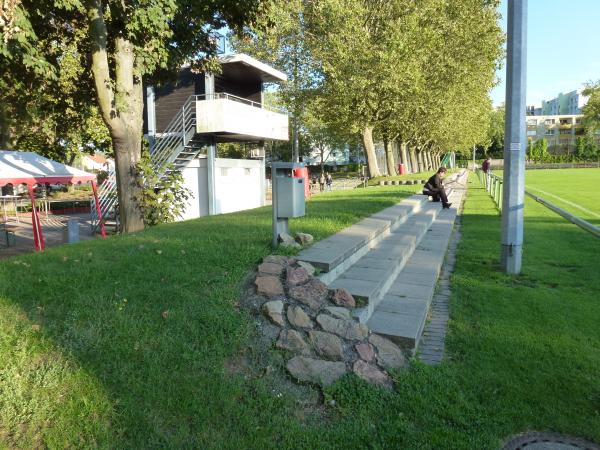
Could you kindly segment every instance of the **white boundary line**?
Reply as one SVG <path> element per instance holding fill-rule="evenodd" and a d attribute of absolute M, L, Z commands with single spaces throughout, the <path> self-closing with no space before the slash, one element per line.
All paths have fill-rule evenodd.
<path fill-rule="evenodd" d="M 545 195 L 553 197 L 561 201 L 566 204 L 570 205 L 579 209 L 587 213 L 592 215 L 597 218 L 600 218 L 600 214 L 585 208 L 577 204 L 558 196 L 548 192 L 542 190 L 536 187 L 528 186 L 526 186 L 526 189 L 531 189 L 539 192 L 544 194 Z"/>

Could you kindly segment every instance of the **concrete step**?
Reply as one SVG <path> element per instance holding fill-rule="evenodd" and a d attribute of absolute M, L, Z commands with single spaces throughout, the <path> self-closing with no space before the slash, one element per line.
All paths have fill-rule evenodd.
<path fill-rule="evenodd" d="M 371 330 L 387 337 L 411 352 L 415 352 L 425 325 L 431 301 L 433 297 L 439 273 L 441 269 L 457 213 L 456 207 L 462 202 L 463 191 L 455 190 L 449 198 L 454 205 L 450 209 L 440 211 L 435 220 L 428 229 L 424 237 L 400 272 L 394 279 L 383 297 L 366 323 Z"/>
<path fill-rule="evenodd" d="M 380 242 L 401 225 L 405 223 L 415 214 L 419 212 L 429 203 L 427 197 L 420 195 L 414 195 L 398 204 L 383 210 L 347 228 L 336 234 L 318 242 L 309 248 L 300 252 L 297 259 L 310 263 L 322 272 L 321 279 L 326 284 L 330 283 Z M 419 226 L 418 221 L 411 225 Z"/>
<path fill-rule="evenodd" d="M 329 284 L 329 288 L 343 288 L 349 291 L 353 296 L 365 305 L 361 308 L 357 308 L 354 313 L 356 318 L 362 323 L 366 323 L 385 293 L 390 287 L 393 281 L 408 261 L 437 215 L 441 208 L 439 204 L 427 203 L 420 212 L 414 214 L 371 249 L 338 277 Z"/>

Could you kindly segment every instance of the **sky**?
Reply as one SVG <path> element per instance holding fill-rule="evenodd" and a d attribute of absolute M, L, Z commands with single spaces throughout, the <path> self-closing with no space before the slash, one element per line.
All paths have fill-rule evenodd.
<path fill-rule="evenodd" d="M 527 81 L 527 105 L 541 106 L 541 100 L 550 100 L 559 94 L 581 88 L 586 82 L 600 80 L 600 0 L 529 0 L 528 5 Z M 497 75 L 501 83 L 491 91 L 491 98 L 496 107 L 505 101 L 505 88 L 506 68 L 504 63 Z M 502 27 L 506 32 L 506 22 L 507 0 L 502 0 L 500 11 L 502 15 Z"/>

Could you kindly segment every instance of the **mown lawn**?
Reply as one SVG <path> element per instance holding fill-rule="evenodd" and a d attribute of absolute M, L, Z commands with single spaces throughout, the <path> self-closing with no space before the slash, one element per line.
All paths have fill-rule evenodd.
<path fill-rule="evenodd" d="M 243 351 L 253 328 L 251 317 L 236 307 L 239 289 L 248 271 L 270 250 L 270 212 L 268 208 L 159 227 L 140 234 L 52 249 L 45 253 L 0 261 L 0 444 L 10 448 L 248 448 L 497 448 L 505 437 L 527 429 L 552 430 L 600 440 L 600 276 L 600 241 L 529 200 L 526 206 L 526 235 L 523 276 L 511 277 L 498 272 L 500 217 L 486 193 L 473 178 L 462 224 L 462 236 L 453 284 L 448 350 L 453 359 L 435 368 L 415 363 L 410 370 L 393 373 L 398 388 L 393 392 L 382 391 L 350 376 L 325 391 L 327 407 L 313 414 L 291 396 L 275 391 L 268 376 L 255 379 L 229 373 L 224 362 Z M 404 187 L 380 187 L 320 195 L 308 204 L 308 217 L 294 222 L 294 228 L 323 237 L 408 195 Z"/>
<path fill-rule="evenodd" d="M 600 190 L 596 189 L 600 182 L 600 168 L 582 168 L 580 169 L 543 169 L 527 170 L 525 176 L 526 188 L 531 192 L 583 219 L 596 225 L 600 225 Z M 502 171 L 494 171 L 493 173 L 502 177 Z"/>

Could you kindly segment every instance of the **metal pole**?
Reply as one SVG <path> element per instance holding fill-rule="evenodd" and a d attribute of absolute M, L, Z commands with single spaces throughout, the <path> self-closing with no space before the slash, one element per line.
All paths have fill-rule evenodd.
<path fill-rule="evenodd" d="M 523 234 L 525 168 L 525 155 L 526 129 L 525 125 L 526 89 L 527 0 L 508 0 L 507 77 L 504 164 L 503 203 L 502 207 L 501 266 L 504 271 L 511 274 L 519 274 L 521 269 Z"/>

